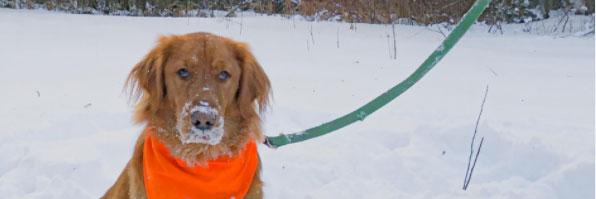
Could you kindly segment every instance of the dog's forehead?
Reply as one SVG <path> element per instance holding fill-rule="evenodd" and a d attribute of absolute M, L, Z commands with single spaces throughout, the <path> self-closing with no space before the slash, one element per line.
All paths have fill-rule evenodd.
<path fill-rule="evenodd" d="M 217 60 L 224 59 L 231 57 L 232 53 L 227 43 L 221 38 L 216 36 L 207 35 L 205 36 L 200 36 L 192 37 L 192 39 L 186 40 L 179 44 L 180 47 L 174 49 L 176 54 L 181 58 L 187 60 L 204 63 L 209 63 L 213 62 Z"/>
<path fill-rule="evenodd" d="M 192 72 L 197 73 L 204 73 L 210 71 L 214 71 L 227 70 L 233 73 L 236 71 L 236 67 L 231 67 L 239 64 L 238 60 L 235 54 L 234 47 L 231 42 L 225 38 L 213 35 L 203 34 L 191 34 L 175 38 L 177 39 L 170 43 L 168 56 L 166 70 L 172 71 L 176 71 L 182 68 L 186 68 Z"/>

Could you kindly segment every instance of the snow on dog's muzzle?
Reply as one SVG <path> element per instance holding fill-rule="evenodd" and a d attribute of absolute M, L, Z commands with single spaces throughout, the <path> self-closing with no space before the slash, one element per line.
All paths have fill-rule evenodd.
<path fill-rule="evenodd" d="M 223 136 L 224 130 L 224 121 L 215 108 L 201 104 L 201 105 L 190 106 L 188 105 L 184 107 L 179 118 L 179 122 L 186 120 L 186 116 L 190 116 L 187 121 L 190 120 L 190 126 L 189 130 L 185 134 L 183 129 L 178 128 L 179 138 L 183 144 L 196 143 L 201 143 L 205 144 L 214 145 L 218 144 L 221 140 Z M 177 126 L 181 127 L 184 125 L 179 125 Z"/>

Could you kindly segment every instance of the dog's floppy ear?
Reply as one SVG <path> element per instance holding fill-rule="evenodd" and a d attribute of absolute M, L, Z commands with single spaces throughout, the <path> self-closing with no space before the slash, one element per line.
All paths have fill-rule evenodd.
<path fill-rule="evenodd" d="M 257 112 L 263 112 L 267 105 L 269 99 L 270 89 L 271 88 L 269 79 L 262 68 L 248 48 L 246 44 L 238 42 L 232 42 L 233 47 L 241 68 L 242 74 L 241 72 L 240 82 L 236 97 L 238 102 L 239 108 L 243 117 L 250 123 L 259 125 L 259 117 Z M 258 129 L 250 129 L 253 131 L 261 131 Z M 259 134 L 261 132 L 253 132 Z M 258 126 L 253 128 L 259 128 Z"/>
<path fill-rule="evenodd" d="M 167 91 L 165 86 L 164 65 L 167 60 L 170 43 L 173 39 L 173 36 L 168 37 L 163 35 L 159 40 L 157 45 L 138 63 L 134 66 L 127 79 L 125 86 L 130 89 L 131 99 L 137 100 L 141 96 L 141 101 L 137 104 L 136 117 L 136 122 L 142 122 L 147 119 L 148 116 L 156 112 L 160 104 L 163 100 Z"/>

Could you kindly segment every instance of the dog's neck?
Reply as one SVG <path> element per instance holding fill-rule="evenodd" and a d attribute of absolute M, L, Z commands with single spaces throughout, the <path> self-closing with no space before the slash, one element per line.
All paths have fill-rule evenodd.
<path fill-rule="evenodd" d="M 212 160 L 222 156 L 235 156 L 240 152 L 242 148 L 251 138 L 251 133 L 242 130 L 241 125 L 234 125 L 240 122 L 226 122 L 224 135 L 220 143 L 213 145 L 198 143 L 183 144 L 179 138 L 179 135 L 175 127 L 175 122 L 170 121 L 170 122 L 159 119 L 153 119 L 147 126 L 146 128 L 154 128 L 156 137 L 166 146 L 174 157 L 185 161 L 187 165 L 197 165 L 205 164 L 208 160 Z"/>

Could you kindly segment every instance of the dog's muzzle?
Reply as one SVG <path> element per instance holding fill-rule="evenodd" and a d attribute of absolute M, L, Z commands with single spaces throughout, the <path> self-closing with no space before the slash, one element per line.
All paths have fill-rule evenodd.
<path fill-rule="evenodd" d="M 184 144 L 197 143 L 201 143 L 205 144 L 214 145 L 218 144 L 221 140 L 223 136 L 224 132 L 224 122 L 223 117 L 221 117 L 216 109 L 212 107 L 204 105 L 197 105 L 192 107 L 187 106 L 181 111 L 183 115 L 191 116 L 188 118 L 180 117 L 178 122 L 182 122 L 184 120 L 189 119 L 190 124 L 190 128 L 185 134 L 183 129 L 178 129 L 181 142 Z"/>

